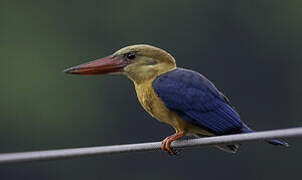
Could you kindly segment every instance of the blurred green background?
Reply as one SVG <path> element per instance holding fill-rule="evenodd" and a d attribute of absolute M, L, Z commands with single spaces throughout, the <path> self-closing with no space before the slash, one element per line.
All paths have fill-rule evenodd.
<path fill-rule="evenodd" d="M 178 66 L 193 69 L 202 73 L 215 83 L 232 101 L 239 111 L 243 120 L 255 129 L 264 130 L 301 126 L 302 53 L 301 34 L 302 2 L 297 0 L 283 1 L 279 0 L 269 1 L 258 0 L 250 1 L 224 1 L 213 0 L 193 1 L 157 0 L 149 1 L 139 0 L 117 1 L 94 0 L 80 1 L 56 0 L 48 1 L 26 0 L 0 0 L 0 119 L 0 153 L 39 150 L 158 141 L 173 133 L 173 129 L 156 121 L 146 113 L 138 103 L 132 83 L 123 76 L 87 77 L 66 75 L 61 71 L 68 67 L 111 54 L 116 50 L 127 45 L 142 43 L 150 44 L 163 48 L 175 56 Z M 181 157 L 173 158 L 161 152 L 137 153 L 109 156 L 97 156 L 77 159 L 42 162 L 0 165 L 0 180 L 23 179 L 161 179 L 237 179 L 253 180 L 258 179 L 301 179 L 301 156 L 302 144 L 300 139 L 289 139 L 291 147 L 287 149 L 275 147 L 262 142 L 245 143 L 236 155 L 224 153 L 213 147 L 198 148 L 184 151 Z"/>

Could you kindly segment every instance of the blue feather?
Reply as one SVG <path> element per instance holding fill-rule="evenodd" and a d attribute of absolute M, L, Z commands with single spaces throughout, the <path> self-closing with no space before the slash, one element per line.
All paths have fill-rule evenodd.
<path fill-rule="evenodd" d="M 210 132 L 216 135 L 222 135 L 240 133 L 249 133 L 253 131 L 242 122 L 239 115 L 233 107 L 228 99 L 205 77 L 197 72 L 180 68 L 174 70 L 163 74 L 159 76 L 153 81 L 152 86 L 159 97 L 171 111 L 175 112 L 184 119 L 184 120 Z M 285 142 L 278 140 L 270 140 L 269 143 L 277 145 L 286 145 Z"/>
<path fill-rule="evenodd" d="M 230 105 L 225 98 L 210 81 L 200 74 L 196 72 L 179 68 L 164 74 L 155 79 L 153 83 L 153 87 L 155 91 L 168 108 L 180 115 L 185 120 L 217 135 L 229 134 L 234 133 L 239 133 L 243 125 L 238 114 Z"/>
<path fill-rule="evenodd" d="M 283 140 L 279 139 L 272 139 L 270 140 L 266 140 L 266 142 L 273 145 L 282 146 L 289 147 L 289 144 Z M 250 133 L 255 132 L 255 131 L 246 126 L 242 128 L 242 132 L 245 133 Z"/>

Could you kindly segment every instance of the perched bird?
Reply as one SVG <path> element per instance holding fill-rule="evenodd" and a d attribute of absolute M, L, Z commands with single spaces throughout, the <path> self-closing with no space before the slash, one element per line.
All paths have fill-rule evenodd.
<path fill-rule="evenodd" d="M 171 125 L 175 129 L 176 133 L 166 138 L 162 142 L 162 149 L 170 154 L 174 154 L 177 152 L 170 147 L 171 143 L 187 135 L 193 135 L 199 137 L 223 135 L 242 133 L 250 133 L 254 131 L 247 126 L 244 122 L 242 122 L 239 115 L 233 107 L 228 98 L 224 95 L 205 77 L 199 73 L 191 70 L 176 67 L 175 59 L 167 52 L 159 48 L 149 45 L 133 45 L 121 49 L 107 57 L 66 69 L 64 72 L 71 74 L 88 75 L 121 74 L 125 75 L 134 82 L 135 88 L 139 101 L 145 110 L 152 116 L 161 122 Z M 223 151 L 235 153 L 239 147 L 237 143 L 232 145 L 223 145 L 217 146 Z M 286 142 L 276 139 L 266 141 L 274 145 L 289 146 Z"/>

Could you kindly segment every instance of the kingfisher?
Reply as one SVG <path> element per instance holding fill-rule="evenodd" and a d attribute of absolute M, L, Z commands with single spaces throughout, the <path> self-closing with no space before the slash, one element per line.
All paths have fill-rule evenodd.
<path fill-rule="evenodd" d="M 171 146 L 172 142 L 180 139 L 185 136 L 205 137 L 255 132 L 245 124 L 241 119 L 239 114 L 226 96 L 216 88 L 214 84 L 203 75 L 195 71 L 177 67 L 174 57 L 164 50 L 150 45 L 142 44 L 125 47 L 106 57 L 66 69 L 64 72 L 70 74 L 89 75 L 121 74 L 126 76 L 133 81 L 138 99 L 144 109 L 153 117 L 159 121 L 167 124 L 171 126 L 175 129 L 175 134 L 167 137 L 163 140 L 161 146 L 162 150 L 172 155 L 178 153 Z M 221 150 L 232 153 L 237 152 L 240 144 L 217 145 Z M 265 140 L 272 145 L 288 146 L 288 142 L 278 139 Z"/>

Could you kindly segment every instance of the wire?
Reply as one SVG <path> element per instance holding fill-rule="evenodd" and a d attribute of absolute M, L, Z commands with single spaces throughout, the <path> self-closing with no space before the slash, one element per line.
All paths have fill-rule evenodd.
<path fill-rule="evenodd" d="M 69 149 L 49 150 L 41 151 L 25 152 L 15 153 L 8 153 L 0 154 L 0 164 L 18 162 L 27 162 L 31 161 L 52 160 L 87 156 L 98 155 L 113 154 L 126 153 L 148 151 L 161 150 L 161 142 L 154 142 L 152 143 L 129 144 L 123 145 L 102 146 L 98 147 L 77 148 Z M 302 136 L 302 127 L 297 128 L 285 129 L 242 134 L 210 137 L 205 138 L 182 140 L 173 142 L 171 147 L 176 148 L 182 148 L 212 145 L 226 144 L 230 144 L 249 141 L 270 139 L 277 138 L 295 137 Z"/>

